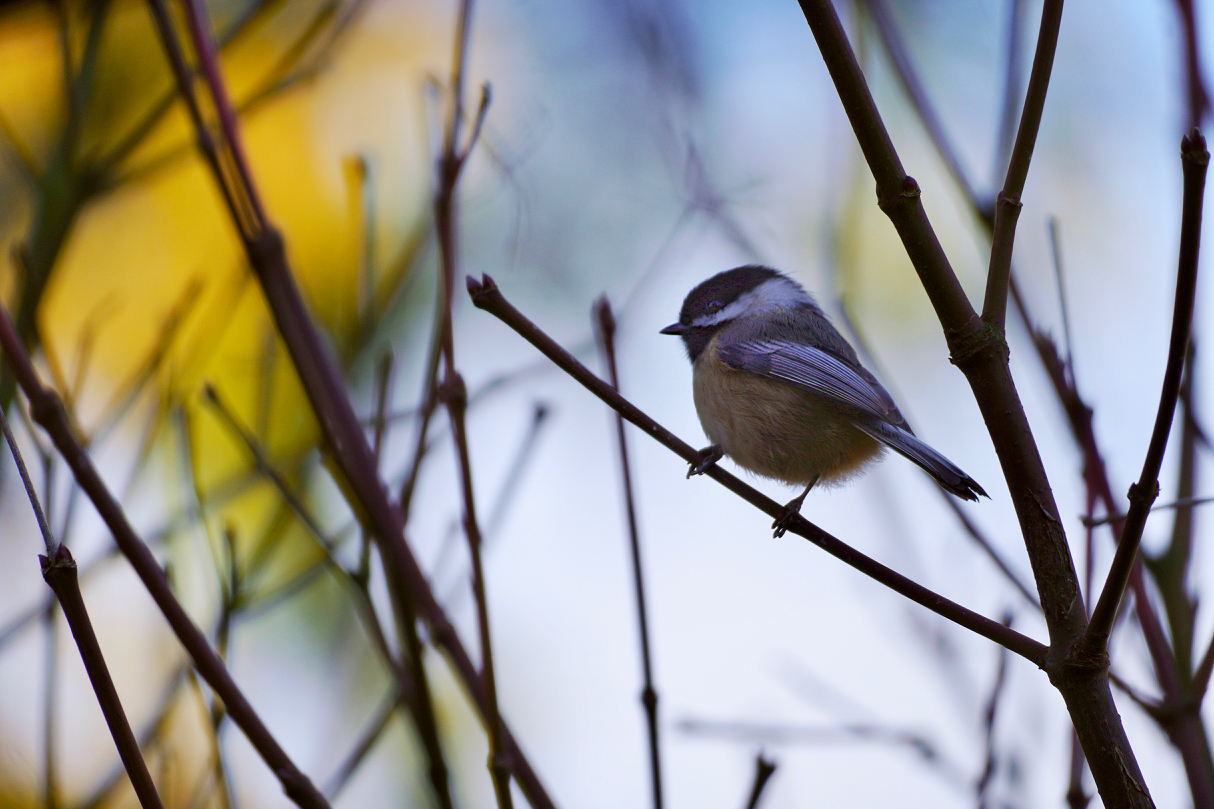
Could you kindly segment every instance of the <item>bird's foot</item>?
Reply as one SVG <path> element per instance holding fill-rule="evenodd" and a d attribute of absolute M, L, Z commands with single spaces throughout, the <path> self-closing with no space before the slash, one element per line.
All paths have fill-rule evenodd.
<path fill-rule="evenodd" d="M 779 513 L 772 525 L 773 531 L 773 537 L 777 538 L 783 536 L 791 526 L 793 522 L 799 514 L 804 500 L 817 481 L 819 476 L 815 476 L 803 492 L 797 497 L 787 503 Z"/>
<path fill-rule="evenodd" d="M 725 454 L 723 449 L 718 445 L 713 444 L 700 451 L 700 457 L 699 461 L 691 464 L 687 476 L 688 479 L 694 475 L 702 475 L 713 465 L 723 458 Z"/>

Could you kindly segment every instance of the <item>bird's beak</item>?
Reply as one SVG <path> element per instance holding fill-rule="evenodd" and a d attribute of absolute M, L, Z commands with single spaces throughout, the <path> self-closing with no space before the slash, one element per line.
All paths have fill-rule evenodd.
<path fill-rule="evenodd" d="M 677 322 L 660 330 L 660 334 L 681 336 L 687 332 L 689 328 Z"/>

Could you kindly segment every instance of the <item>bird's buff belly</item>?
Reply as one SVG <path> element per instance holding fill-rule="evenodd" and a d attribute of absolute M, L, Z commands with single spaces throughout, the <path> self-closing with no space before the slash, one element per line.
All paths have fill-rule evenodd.
<path fill-rule="evenodd" d="M 719 446 L 741 467 L 756 474 L 794 485 L 805 486 L 817 479 L 819 484 L 842 483 L 879 458 L 884 446 L 851 425 L 843 413 L 822 398 L 788 385 L 727 368 L 721 364 L 709 374 L 697 373 L 694 389 L 695 406 L 704 430 L 711 442 Z"/>

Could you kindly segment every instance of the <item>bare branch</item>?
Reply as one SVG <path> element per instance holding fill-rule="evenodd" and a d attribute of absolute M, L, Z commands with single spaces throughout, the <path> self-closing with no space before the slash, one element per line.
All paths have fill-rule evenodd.
<path fill-rule="evenodd" d="M 111 678 L 90 620 L 79 587 L 75 561 L 66 546 L 60 544 L 54 552 L 40 557 L 44 579 L 57 596 L 75 640 L 94 691 L 134 790 L 143 809 L 164 809 L 126 716 Z"/>
<path fill-rule="evenodd" d="M 1203 136 L 1196 129 L 1182 140 L 1181 152 L 1184 180 L 1179 265 L 1170 346 L 1155 424 L 1139 481 L 1129 489 L 1130 508 L 1106 583 L 1094 610 L 1084 642 L 1097 651 L 1106 648 L 1113 621 L 1135 560 L 1148 512 L 1159 491 L 1158 477 L 1179 394 L 1185 357 L 1187 352 L 1196 287 L 1204 186 L 1209 157 Z"/>
<path fill-rule="evenodd" d="M 1012 150 L 1004 185 L 996 199 L 990 262 L 982 317 L 984 321 L 1003 334 L 1011 273 L 1011 262 L 1016 224 L 1021 207 L 1020 196 L 1024 187 L 1041 120 L 1056 49 L 1064 0 L 1045 0 L 1035 55 L 1015 143 Z"/>
<path fill-rule="evenodd" d="M 1047 649 L 1044 645 L 962 606 L 899 574 L 852 548 L 799 515 L 790 525 L 789 531 L 805 538 L 842 561 L 893 590 L 950 620 L 1009 649 L 1039 666 L 1045 665 Z M 702 454 L 655 421 L 601 380 L 515 308 L 504 298 L 491 278 L 486 275 L 480 283 L 469 277 L 468 288 L 474 304 L 496 316 L 530 342 L 559 367 L 629 421 L 689 463 L 699 463 Z M 785 513 L 784 506 L 767 497 L 718 466 L 713 464 L 704 474 L 775 519 Z"/>
<path fill-rule="evenodd" d="M 653 683 L 650 645 L 638 526 L 623 416 L 616 410 L 615 418 L 618 448 L 633 567 L 633 575 L 642 657 L 644 683 L 641 698 L 647 716 L 654 809 L 662 808 L 662 792 L 657 709 L 658 695 Z M 611 387 L 618 392 L 620 388 L 615 348 L 616 323 L 608 299 L 603 295 L 593 306 L 592 319 Z M 759 769 L 750 805 L 755 806 L 764 783 L 775 768 L 759 756 Z M 762 775 L 766 765 L 768 774 Z"/>

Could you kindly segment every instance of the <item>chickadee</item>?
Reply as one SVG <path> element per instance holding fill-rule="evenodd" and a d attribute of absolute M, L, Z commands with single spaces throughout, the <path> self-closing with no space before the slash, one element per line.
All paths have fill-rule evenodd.
<path fill-rule="evenodd" d="M 890 447 L 923 468 L 946 490 L 968 501 L 987 495 L 980 485 L 938 452 L 914 436 L 886 390 L 860 363 L 855 352 L 805 290 L 784 274 L 764 266 L 748 265 L 723 272 L 696 286 L 685 299 L 678 320 L 660 333 L 681 336 L 693 366 L 694 401 L 703 429 L 712 443 L 688 474 L 700 474 L 726 454 L 740 466 L 759 475 L 807 488 L 791 502 L 773 526 L 780 536 L 816 483 L 840 483 L 860 474 Z"/>

